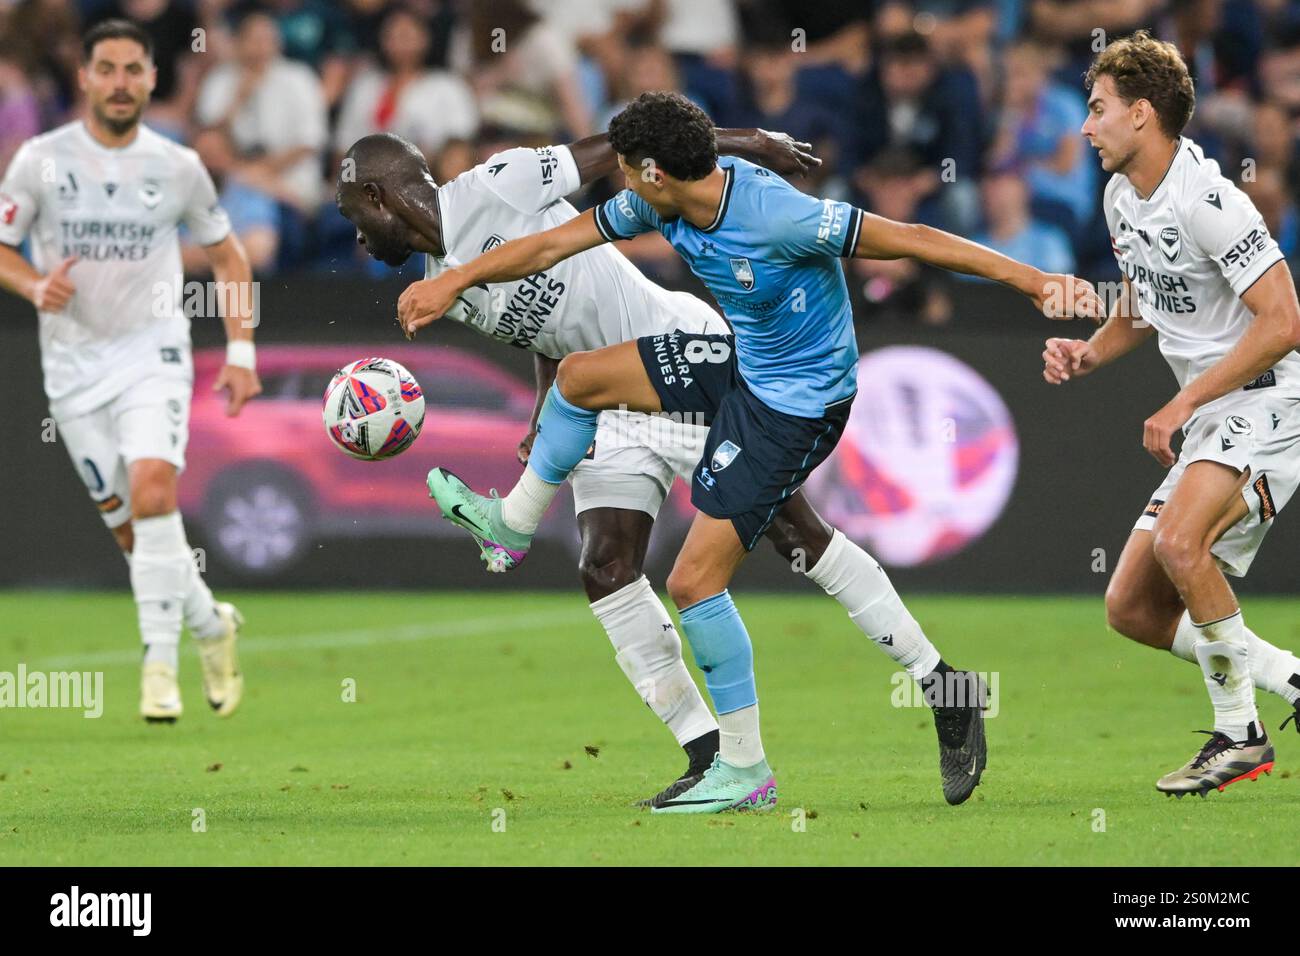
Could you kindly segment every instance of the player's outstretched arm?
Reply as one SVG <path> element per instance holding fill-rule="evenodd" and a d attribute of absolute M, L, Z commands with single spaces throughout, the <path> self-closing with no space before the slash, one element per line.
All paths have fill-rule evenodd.
<path fill-rule="evenodd" d="M 475 285 L 521 279 L 552 267 L 557 263 L 607 241 L 596 226 L 594 212 L 590 210 L 555 228 L 504 243 L 463 265 L 448 269 L 436 277 L 411 283 L 398 300 L 398 322 L 409 339 L 416 330 L 442 317 L 465 289 Z"/>
<path fill-rule="evenodd" d="M 1278 260 L 1240 297 L 1253 315 L 1250 325 L 1231 350 L 1216 363 L 1190 382 L 1163 408 L 1144 423 L 1144 447 L 1167 468 L 1176 461 L 1171 448 L 1172 433 L 1187 423 L 1198 408 L 1249 383 L 1271 368 L 1286 355 L 1300 346 L 1300 307 L 1292 278 L 1285 260 Z"/>
<path fill-rule="evenodd" d="M 759 128 L 739 129 L 719 129 L 715 130 L 718 154 L 737 156 L 764 166 L 781 175 L 805 175 L 822 165 L 822 160 L 813 154 L 811 144 L 796 141 L 786 133 L 770 132 Z M 599 134 L 576 141 L 568 146 L 578 168 L 581 183 L 585 184 L 618 170 L 617 154 L 609 144 L 607 134 Z"/>
<path fill-rule="evenodd" d="M 1054 385 L 1082 377 L 1132 351 L 1154 334 L 1154 328 L 1141 319 L 1131 282 L 1125 277 L 1120 295 L 1113 304 L 1107 322 L 1087 341 L 1075 339 L 1051 338 L 1047 340 L 1043 354 L 1045 380 Z"/>
<path fill-rule="evenodd" d="M 203 248 L 213 268 L 227 339 L 227 358 L 213 385 L 213 391 L 227 390 L 227 411 L 228 416 L 236 416 L 245 403 L 261 392 L 262 388 L 256 372 L 253 339 L 255 295 L 249 261 L 241 243 L 232 232 L 222 241 Z"/>
<path fill-rule="evenodd" d="M 0 286 L 32 303 L 38 311 L 57 312 L 63 309 L 75 293 L 75 287 L 69 276 L 69 271 L 76 261 L 73 257 L 66 258 L 49 275 L 42 275 L 12 246 L 0 244 Z"/>
<path fill-rule="evenodd" d="M 1100 322 L 1106 315 L 1105 306 L 1089 282 L 1070 275 L 1046 273 L 981 245 L 944 231 L 920 224 L 898 222 L 863 212 L 859 236 L 853 255 L 858 258 L 877 259 L 913 258 L 950 271 L 979 276 L 1008 285 L 1025 295 L 1049 318 L 1089 318 Z"/>

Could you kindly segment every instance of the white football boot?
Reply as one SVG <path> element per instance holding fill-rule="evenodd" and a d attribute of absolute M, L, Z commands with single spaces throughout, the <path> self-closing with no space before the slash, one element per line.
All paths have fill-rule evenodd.
<path fill-rule="evenodd" d="M 237 708 L 242 698 L 243 684 L 236 647 L 239 630 L 244 622 L 242 615 L 231 603 L 217 602 L 215 608 L 225 627 L 223 635 L 217 637 L 195 640 L 201 661 L 204 693 L 210 707 L 221 717 L 230 716 Z"/>
<path fill-rule="evenodd" d="M 182 703 L 177 678 L 177 669 L 162 661 L 145 662 L 142 668 L 140 714 L 148 723 L 173 723 L 182 715 Z"/>

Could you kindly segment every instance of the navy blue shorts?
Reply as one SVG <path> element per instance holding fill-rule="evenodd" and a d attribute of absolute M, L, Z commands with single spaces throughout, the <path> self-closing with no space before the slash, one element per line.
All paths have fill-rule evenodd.
<path fill-rule="evenodd" d="M 678 331 L 637 339 L 640 356 L 665 412 L 684 415 L 701 415 L 710 428 L 702 459 L 694 471 L 690 497 L 695 508 L 712 517 L 731 520 L 746 551 L 753 549 L 781 507 L 837 445 L 849 416 L 853 395 L 828 407 L 820 419 L 795 416 L 772 409 L 750 391 L 738 372 L 732 334 L 698 334 Z"/>

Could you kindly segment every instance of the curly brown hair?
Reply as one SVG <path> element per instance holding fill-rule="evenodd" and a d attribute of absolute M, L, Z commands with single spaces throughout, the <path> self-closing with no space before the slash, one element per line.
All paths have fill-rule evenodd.
<path fill-rule="evenodd" d="M 1095 59 L 1085 75 L 1085 87 L 1090 90 L 1102 75 L 1112 77 L 1117 94 L 1129 105 L 1139 99 L 1148 99 L 1156 113 L 1161 130 L 1172 138 L 1179 136 L 1191 118 L 1195 105 L 1195 90 L 1185 62 L 1175 44 L 1155 39 L 1147 30 L 1140 30 L 1131 36 L 1111 42 Z"/>

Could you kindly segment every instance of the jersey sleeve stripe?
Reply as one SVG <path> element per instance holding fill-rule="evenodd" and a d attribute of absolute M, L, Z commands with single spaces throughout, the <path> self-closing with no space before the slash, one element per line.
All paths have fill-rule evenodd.
<path fill-rule="evenodd" d="M 595 207 L 595 221 L 598 230 L 607 242 L 612 242 L 627 238 L 620 235 L 613 228 L 606 215 L 604 205 Z"/>
<path fill-rule="evenodd" d="M 863 215 L 861 208 L 854 207 L 851 216 L 850 225 L 846 232 L 846 241 L 840 256 L 843 258 L 852 257 L 857 246 Z"/>
<path fill-rule="evenodd" d="M 1246 286 L 1236 293 L 1239 298 L 1243 297 L 1251 288 L 1280 262 L 1284 262 L 1285 258 L 1279 247 L 1273 250 L 1273 256 L 1271 260 L 1267 259 L 1261 261 L 1268 263 L 1263 266 L 1256 277 L 1249 282 Z"/>

